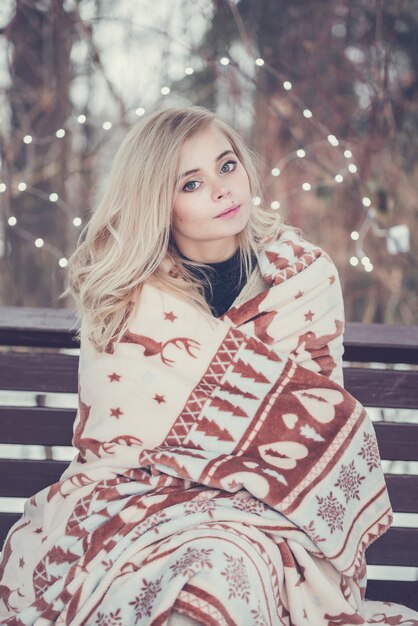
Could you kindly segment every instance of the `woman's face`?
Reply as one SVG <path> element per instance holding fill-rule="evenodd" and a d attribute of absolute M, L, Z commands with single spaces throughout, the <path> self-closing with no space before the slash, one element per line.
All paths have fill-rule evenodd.
<path fill-rule="evenodd" d="M 179 250 L 190 259 L 201 262 L 219 262 L 230 258 L 238 248 L 238 235 L 245 227 L 250 216 L 251 206 L 251 197 L 249 180 L 245 169 L 238 159 L 228 139 L 215 125 L 211 125 L 198 132 L 185 142 L 180 154 L 179 175 L 174 197 L 172 221 L 172 233 Z"/>

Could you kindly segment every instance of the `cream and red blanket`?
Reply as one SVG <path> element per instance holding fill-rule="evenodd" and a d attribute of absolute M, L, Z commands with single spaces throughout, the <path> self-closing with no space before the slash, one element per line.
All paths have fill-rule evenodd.
<path fill-rule="evenodd" d="M 84 326 L 79 371 L 79 407 L 73 439 L 79 453 L 59 482 L 35 495 L 26 505 L 24 515 L 9 533 L 0 565 L 0 615 L 7 625 L 165 626 L 174 611 L 187 614 L 206 626 L 342 626 L 350 624 L 418 625 L 418 614 L 396 605 L 363 602 L 366 547 L 390 526 L 391 512 L 372 426 L 361 405 L 343 389 L 341 368 L 343 315 L 340 286 L 334 265 L 324 252 L 290 232 L 265 247 L 258 264 L 269 288 L 227 312 L 222 319 L 208 319 L 191 306 L 148 285 L 143 288 L 133 320 L 121 343 L 109 345 L 105 354 L 95 352 Z"/>

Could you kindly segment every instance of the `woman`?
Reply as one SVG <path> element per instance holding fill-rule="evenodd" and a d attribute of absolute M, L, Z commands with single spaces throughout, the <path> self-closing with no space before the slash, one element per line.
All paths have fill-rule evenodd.
<path fill-rule="evenodd" d="M 27 504 L 24 515 L 9 533 L 0 567 L 1 614 L 6 624 L 124 625 L 228 624 L 240 626 L 380 624 L 418 625 L 418 614 L 397 605 L 364 602 L 365 548 L 390 526 L 391 513 L 373 430 L 364 410 L 342 387 L 343 306 L 337 273 L 329 256 L 251 201 L 259 189 L 250 154 L 235 131 L 204 108 L 186 107 L 156 112 L 132 129 L 117 152 L 102 201 L 98 205 L 70 262 L 70 288 L 80 311 L 79 407 L 73 441 L 79 452 L 59 482 L 35 495 Z"/>

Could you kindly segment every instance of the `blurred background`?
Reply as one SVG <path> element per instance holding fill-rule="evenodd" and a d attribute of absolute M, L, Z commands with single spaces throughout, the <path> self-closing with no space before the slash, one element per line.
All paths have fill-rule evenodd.
<path fill-rule="evenodd" d="M 264 197 L 255 201 L 283 215 L 284 221 L 301 228 L 306 237 L 329 251 L 340 271 L 348 321 L 416 324 L 418 320 L 418 270 L 416 254 L 418 199 L 418 2 L 412 0 L 162 0 L 2 0 L 0 7 L 0 305 L 73 308 L 71 299 L 58 299 L 66 284 L 66 264 L 99 193 L 116 146 L 134 122 L 159 107 L 191 103 L 209 107 L 235 126 L 259 155 Z"/>

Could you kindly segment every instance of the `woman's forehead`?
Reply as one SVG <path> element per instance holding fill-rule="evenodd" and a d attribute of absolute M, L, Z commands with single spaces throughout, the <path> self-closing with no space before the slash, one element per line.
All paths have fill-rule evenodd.
<path fill-rule="evenodd" d="M 209 160 L 216 161 L 219 156 L 224 152 L 229 151 L 233 151 L 233 147 L 224 133 L 212 125 L 198 131 L 191 137 L 186 140 L 182 147 L 180 154 L 180 169 L 185 166 L 187 167 L 200 168 L 198 161 Z"/>

